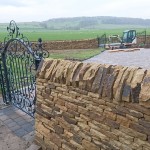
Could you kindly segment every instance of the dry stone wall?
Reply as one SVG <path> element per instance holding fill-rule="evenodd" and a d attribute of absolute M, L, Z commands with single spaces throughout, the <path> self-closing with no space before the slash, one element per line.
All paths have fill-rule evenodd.
<path fill-rule="evenodd" d="M 83 40 L 76 40 L 60 41 L 53 41 L 43 42 L 43 45 L 44 49 L 49 50 L 61 50 L 76 49 L 87 49 L 98 48 L 98 40 L 96 39 L 87 39 Z"/>
<path fill-rule="evenodd" d="M 148 34 L 145 38 L 145 36 L 141 36 L 137 37 L 137 45 L 140 47 L 150 48 L 150 36 Z"/>
<path fill-rule="evenodd" d="M 57 150 L 150 150 L 150 70 L 147 70 L 139 68 L 116 66 L 67 61 L 63 60 L 52 60 L 46 59 L 42 62 L 37 75 L 37 96 L 35 120 L 35 131 L 36 129 L 35 138 L 36 142 L 41 145 L 43 150 L 50 150 L 48 149 Z"/>

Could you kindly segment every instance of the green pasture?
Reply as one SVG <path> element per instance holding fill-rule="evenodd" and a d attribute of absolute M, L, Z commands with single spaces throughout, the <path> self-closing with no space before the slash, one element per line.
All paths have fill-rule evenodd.
<path fill-rule="evenodd" d="M 43 41 L 60 40 L 75 40 L 86 39 L 97 38 L 97 36 L 100 36 L 105 33 L 109 36 L 110 35 L 117 35 L 115 34 L 122 36 L 123 31 L 127 29 L 120 28 L 122 29 L 107 29 L 101 30 L 69 30 L 45 30 L 38 28 L 40 29 L 36 29 L 30 30 L 20 29 L 20 32 L 24 34 L 30 41 L 37 41 L 37 40 L 39 37 L 43 39 Z M 4 38 L 7 34 L 7 31 L 2 30 L 2 32 L 0 29 L 0 41 L 2 42 Z M 135 30 L 138 32 L 140 32 L 146 30 L 144 29 L 140 28 Z M 148 35 L 149 33 L 150 35 L 150 29 L 146 29 Z"/>
<path fill-rule="evenodd" d="M 49 58 L 58 59 L 69 59 L 80 60 L 80 61 L 88 59 L 96 55 L 100 54 L 103 49 L 102 48 L 98 48 L 96 49 L 81 50 L 71 51 L 72 50 L 56 53 L 50 53 L 50 54 Z"/>

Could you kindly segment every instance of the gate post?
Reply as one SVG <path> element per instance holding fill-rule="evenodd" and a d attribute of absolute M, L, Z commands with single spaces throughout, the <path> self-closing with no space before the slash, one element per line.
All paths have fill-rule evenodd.
<path fill-rule="evenodd" d="M 6 55 L 4 52 L 1 54 L 2 58 L 2 63 L 4 71 L 4 80 L 3 81 L 5 85 L 4 88 L 7 88 L 2 90 L 4 90 L 6 95 L 3 97 L 4 101 L 6 104 L 10 104 L 11 103 L 11 99 L 10 86 L 8 76 L 8 71 L 6 63 Z"/>
<path fill-rule="evenodd" d="M 35 61 L 35 70 L 37 70 L 39 65 L 41 61 L 41 58 L 36 58 Z"/>

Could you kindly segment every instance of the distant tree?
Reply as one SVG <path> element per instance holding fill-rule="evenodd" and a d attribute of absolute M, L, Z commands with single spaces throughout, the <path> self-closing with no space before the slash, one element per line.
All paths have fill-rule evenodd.
<path fill-rule="evenodd" d="M 48 28 L 47 23 L 43 22 L 42 23 L 41 21 L 40 26 L 46 29 Z"/>

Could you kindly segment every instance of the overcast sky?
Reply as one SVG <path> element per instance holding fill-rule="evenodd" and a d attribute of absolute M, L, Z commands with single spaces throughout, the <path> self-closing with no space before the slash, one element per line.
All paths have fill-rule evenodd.
<path fill-rule="evenodd" d="M 42 21 L 44 21 L 53 18 L 68 17 L 89 16 L 109 16 L 128 17 L 139 18 L 150 19 L 150 0 L 0 0 L 0 22 L 11 22 L 9 21 L 13 19 L 17 22 Z"/>

